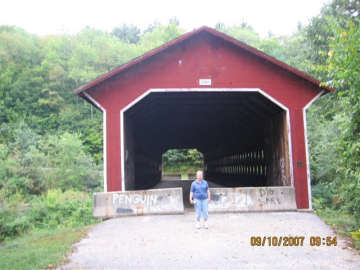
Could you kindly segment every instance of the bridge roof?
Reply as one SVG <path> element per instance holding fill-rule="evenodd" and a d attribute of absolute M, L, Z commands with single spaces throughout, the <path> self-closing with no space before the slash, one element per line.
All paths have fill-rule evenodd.
<path fill-rule="evenodd" d="M 206 26 L 203 26 L 190 32 L 184 34 L 158 47 L 153 49 L 142 55 L 131 60 L 98 77 L 86 84 L 81 86 L 73 91 L 76 94 L 80 94 L 85 91 L 96 86 L 101 83 L 114 76 L 162 52 L 168 48 L 174 46 L 203 32 L 206 32 L 216 37 L 224 40 L 231 43 L 247 52 L 273 64 L 279 67 L 284 70 L 293 74 L 300 78 L 313 84 L 319 88 L 319 90 L 332 91 L 335 89 L 322 85 L 320 81 L 309 75 L 267 54 L 236 39 L 216 30 Z"/>

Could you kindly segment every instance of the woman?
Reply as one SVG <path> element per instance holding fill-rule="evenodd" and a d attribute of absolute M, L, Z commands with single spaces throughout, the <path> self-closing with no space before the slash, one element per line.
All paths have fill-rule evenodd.
<path fill-rule="evenodd" d="M 203 177 L 203 171 L 199 170 L 196 174 L 196 180 L 193 181 L 191 185 L 190 192 L 190 198 L 189 196 L 190 203 L 195 205 L 196 219 L 196 228 L 200 230 L 200 221 L 201 215 L 203 216 L 203 220 L 204 220 L 203 224 L 204 228 L 208 229 L 208 223 L 207 225 L 208 215 L 208 202 L 210 202 L 210 193 L 209 186 L 207 182 Z"/>

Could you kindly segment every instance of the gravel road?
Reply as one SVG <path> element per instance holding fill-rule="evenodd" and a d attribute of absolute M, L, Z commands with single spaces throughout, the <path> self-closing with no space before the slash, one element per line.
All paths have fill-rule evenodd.
<path fill-rule="evenodd" d="M 194 225 L 194 212 L 187 209 L 185 215 L 171 215 L 124 217 L 105 221 L 95 226 L 84 239 L 75 245 L 76 251 L 71 254 L 69 263 L 58 268 L 58 270 L 69 269 L 78 270 L 83 269 L 100 270 L 129 269 L 263 269 L 335 270 L 341 269 L 354 270 L 360 269 L 360 257 L 359 253 L 348 247 L 346 241 L 338 236 L 338 245 L 313 247 L 309 244 L 311 235 L 320 237 L 335 236 L 334 232 L 317 216 L 310 212 L 283 212 L 220 214 L 212 214 L 209 218 L 209 229 L 196 229 Z M 305 236 L 302 246 L 254 246 L 249 245 L 251 236 Z"/>

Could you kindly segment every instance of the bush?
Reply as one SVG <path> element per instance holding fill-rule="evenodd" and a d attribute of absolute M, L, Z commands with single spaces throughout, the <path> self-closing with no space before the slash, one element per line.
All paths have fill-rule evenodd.
<path fill-rule="evenodd" d="M 43 222 L 38 224 L 39 226 L 44 225 L 50 227 L 54 226 L 57 227 L 69 227 L 80 225 L 85 225 L 93 223 L 95 220 L 92 216 L 93 202 L 92 198 L 88 193 L 70 190 L 63 192 L 57 189 L 47 191 L 47 194 L 42 196 L 41 200 L 37 200 L 32 209 L 31 214 L 39 217 L 43 216 L 44 210 L 45 208 L 46 215 L 41 221 Z"/>
<path fill-rule="evenodd" d="M 86 153 L 79 134 L 71 134 L 66 132 L 62 134 L 52 135 L 48 135 L 40 137 L 35 135 L 25 124 L 21 123 L 12 128 L 7 126 L 6 132 L 13 134 L 14 138 L 5 143 L 0 143 L 0 188 L 6 196 L 10 196 L 16 193 L 20 193 L 25 196 L 34 194 L 38 195 L 43 194 L 46 190 L 60 188 L 63 190 L 70 189 L 85 191 L 94 191 L 100 189 L 102 182 L 96 165 L 92 157 Z M 0 138 L 4 125 L 0 127 Z"/>
<path fill-rule="evenodd" d="M 92 196 L 88 193 L 71 190 L 63 192 L 59 189 L 53 189 L 41 196 L 34 196 L 27 201 L 22 195 L 16 194 L 5 201 L 0 199 L 0 241 L 10 238 L 25 232 L 30 229 L 45 228 L 65 228 L 96 223 L 98 220 L 92 217 L 93 207 L 93 201 Z"/>
<path fill-rule="evenodd" d="M 27 205 L 24 201 L 21 195 L 17 194 L 6 201 L 0 198 L 0 242 L 6 238 L 15 236 L 23 232 L 28 230 L 31 226 L 31 221 L 26 214 Z"/>
<path fill-rule="evenodd" d="M 93 190 L 100 187 L 101 184 L 100 177 L 93 172 L 96 167 L 94 160 L 86 153 L 79 136 L 80 135 L 67 133 L 66 132 L 60 136 L 54 135 L 44 137 L 41 142 L 40 151 L 45 154 L 42 164 L 43 168 L 43 176 L 45 179 L 47 187 L 52 189 L 56 188 L 60 188 L 63 190 L 69 189 L 84 190 Z"/>
<path fill-rule="evenodd" d="M 335 207 L 337 206 L 337 202 L 335 198 L 337 198 L 337 195 L 335 195 L 335 192 L 332 186 L 332 183 L 319 183 L 313 186 L 312 187 L 312 198 L 314 203 L 314 207 L 315 209 L 319 209 L 327 207 Z"/>

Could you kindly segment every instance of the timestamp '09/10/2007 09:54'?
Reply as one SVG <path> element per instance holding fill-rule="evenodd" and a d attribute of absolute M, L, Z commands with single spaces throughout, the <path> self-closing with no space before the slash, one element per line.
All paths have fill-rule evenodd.
<path fill-rule="evenodd" d="M 303 246 L 307 242 L 305 236 L 250 236 L 250 242 L 251 246 L 277 246 L 290 247 Z M 328 236 L 324 237 L 316 236 L 310 236 L 308 242 L 310 246 L 337 246 L 337 236 Z"/>

